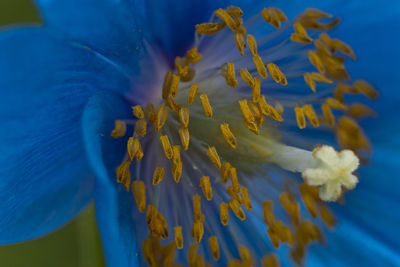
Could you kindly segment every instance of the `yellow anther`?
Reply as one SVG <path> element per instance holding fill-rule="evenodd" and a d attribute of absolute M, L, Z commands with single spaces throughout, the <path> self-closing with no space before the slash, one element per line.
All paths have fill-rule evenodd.
<path fill-rule="evenodd" d="M 228 162 L 224 162 L 221 167 L 221 179 L 224 184 L 226 184 L 228 181 L 230 176 L 230 172 L 231 164 Z"/>
<path fill-rule="evenodd" d="M 331 99 L 330 97 L 326 99 L 326 104 L 330 107 L 334 109 L 345 110 L 347 109 L 346 105 L 345 105 L 336 99 L 332 98 Z"/>
<path fill-rule="evenodd" d="M 172 83 L 173 73 L 172 71 L 168 71 L 164 79 L 162 91 L 162 98 L 165 99 L 170 95 L 171 83 Z"/>
<path fill-rule="evenodd" d="M 182 173 L 183 165 L 181 161 L 177 161 L 172 163 L 172 171 L 173 177 L 176 183 L 179 183 L 180 179 L 182 175 Z"/>
<path fill-rule="evenodd" d="M 188 256 L 187 254 L 188 262 L 189 267 L 193 267 L 197 266 L 198 256 L 198 245 L 196 244 L 190 244 L 188 251 Z"/>
<path fill-rule="evenodd" d="M 209 246 L 214 259 L 215 261 L 219 260 L 220 256 L 219 246 L 218 241 L 216 236 L 211 236 L 208 240 Z"/>
<path fill-rule="evenodd" d="M 229 63 L 226 63 L 226 69 L 224 68 L 221 69 L 222 75 L 225 78 L 227 85 L 233 88 L 235 88 L 238 84 L 235 73 L 234 65 L 235 64 L 227 62 Z"/>
<path fill-rule="evenodd" d="M 313 80 L 311 75 L 310 73 L 306 73 L 305 75 L 304 73 L 304 79 L 305 81 L 309 86 L 313 92 L 316 92 L 316 84 L 314 80 Z"/>
<path fill-rule="evenodd" d="M 144 117 L 144 112 L 141 106 L 139 105 L 134 106 L 132 108 L 133 114 L 136 118 L 141 119 L 145 118 Z"/>
<path fill-rule="evenodd" d="M 174 227 L 174 236 L 175 244 L 178 249 L 182 249 L 183 247 L 183 239 L 182 230 L 182 226 L 178 226 Z"/>
<path fill-rule="evenodd" d="M 269 237 L 271 242 L 275 249 L 279 249 L 280 245 L 279 239 L 280 240 L 278 233 L 274 230 L 273 226 L 269 226 L 268 231 L 267 229 L 267 233 Z"/>
<path fill-rule="evenodd" d="M 327 78 L 327 77 L 320 73 L 313 72 L 312 74 L 311 72 L 311 78 L 316 81 L 319 82 L 329 83 L 333 83 L 333 81 Z"/>
<path fill-rule="evenodd" d="M 322 110 L 324 120 L 328 125 L 333 126 L 334 126 L 335 122 L 335 118 L 331 110 L 331 109 L 328 104 L 322 104 L 321 108 Z"/>
<path fill-rule="evenodd" d="M 229 124 L 225 123 L 226 124 L 221 124 L 220 127 L 222 134 L 224 138 L 227 142 L 232 148 L 236 148 L 237 144 L 236 138 L 231 131 L 229 127 Z"/>
<path fill-rule="evenodd" d="M 212 189 L 210 181 L 210 177 L 208 176 L 203 176 L 200 180 L 200 186 L 202 189 L 204 195 L 207 200 L 211 201 L 213 196 L 212 192 Z"/>
<path fill-rule="evenodd" d="M 272 253 L 267 255 L 262 258 L 262 267 L 279 267 L 280 265 L 278 257 L 274 254 L 273 255 Z"/>
<path fill-rule="evenodd" d="M 276 28 L 278 28 L 281 26 L 281 22 L 283 22 L 287 21 L 287 18 L 285 14 L 280 10 L 276 8 L 271 8 L 273 7 L 269 8 L 264 8 L 261 13 L 262 16 L 267 23 L 269 23 Z"/>
<path fill-rule="evenodd" d="M 244 120 L 251 123 L 252 121 L 253 123 L 255 119 L 248 105 L 248 104 L 247 100 L 238 100 L 239 104 Z"/>
<path fill-rule="evenodd" d="M 304 129 L 306 125 L 304 110 L 302 107 L 295 107 L 294 111 L 295 111 L 296 118 L 297 124 L 300 129 Z"/>
<path fill-rule="evenodd" d="M 319 121 L 314 109 L 313 109 L 312 105 L 308 104 L 303 106 L 303 110 L 305 115 L 312 125 L 314 127 L 318 127 L 319 125 Z"/>
<path fill-rule="evenodd" d="M 151 204 L 150 203 L 147 207 L 146 216 L 146 222 L 149 227 L 151 224 L 151 222 L 158 212 L 156 208 L 157 207 L 155 207 Z"/>
<path fill-rule="evenodd" d="M 193 196 L 193 206 L 194 220 L 197 221 L 201 221 L 203 220 L 203 216 L 201 210 L 201 199 L 200 195 L 197 195 L 197 194 Z"/>
<path fill-rule="evenodd" d="M 192 81 L 195 75 L 195 70 L 191 68 L 189 68 L 187 75 L 183 76 L 180 76 L 180 81 L 185 82 L 187 82 Z"/>
<path fill-rule="evenodd" d="M 253 58 L 253 62 L 256 67 L 258 73 L 262 79 L 264 79 L 268 77 L 268 74 L 265 66 L 260 56 L 258 55 L 254 55 Z"/>
<path fill-rule="evenodd" d="M 201 93 L 200 98 L 204 111 L 206 117 L 211 118 L 213 115 L 213 111 L 211 106 L 209 102 L 208 96 L 206 94 L 202 94 Z"/>
<path fill-rule="evenodd" d="M 243 200 L 243 204 L 246 210 L 250 210 L 249 211 L 253 209 L 253 208 L 250 197 L 248 191 L 249 190 L 245 187 L 241 187 L 240 190 L 241 195 Z"/>
<path fill-rule="evenodd" d="M 354 52 L 350 46 L 342 41 L 338 39 L 334 39 L 332 43 L 332 45 L 333 49 L 341 52 L 345 55 L 351 58 L 351 59 L 356 60 L 356 56 Z"/>
<path fill-rule="evenodd" d="M 194 221 L 192 227 L 192 236 L 198 244 L 199 243 L 200 243 L 202 239 L 204 233 L 204 229 L 203 222 L 201 221 Z"/>
<path fill-rule="evenodd" d="M 326 225 L 331 229 L 332 229 L 335 227 L 336 223 L 336 219 L 332 213 L 327 206 L 328 205 L 322 204 L 320 207 L 319 211 L 321 218 Z"/>
<path fill-rule="evenodd" d="M 276 83 L 280 83 L 282 82 L 283 74 L 278 67 L 278 66 L 273 63 L 268 63 L 267 66 L 269 72 Z"/>
<path fill-rule="evenodd" d="M 369 84 L 366 82 L 362 80 L 358 80 L 354 82 L 353 87 L 359 92 L 371 99 L 376 99 L 379 95 L 378 91 Z"/>
<path fill-rule="evenodd" d="M 254 85 L 252 89 L 252 99 L 254 102 L 258 102 L 260 97 L 261 91 L 261 80 L 259 78 L 255 77 L 254 80 Z"/>
<path fill-rule="evenodd" d="M 238 218 L 243 221 L 244 220 L 246 219 L 246 216 L 241 206 L 240 205 L 239 201 L 235 198 L 231 198 L 229 202 L 229 206 L 232 210 L 236 216 Z"/>
<path fill-rule="evenodd" d="M 226 12 L 231 16 L 236 18 L 239 17 L 243 16 L 243 12 L 239 7 L 235 6 L 230 6 L 226 8 Z"/>
<path fill-rule="evenodd" d="M 283 192 L 280 196 L 280 201 L 282 205 L 288 214 L 289 214 L 293 221 L 296 226 L 299 223 L 300 219 L 300 208 L 299 203 L 292 199 L 290 195 L 286 192 Z"/>
<path fill-rule="evenodd" d="M 267 103 L 264 95 L 261 95 L 260 99 L 258 103 L 260 109 L 262 113 L 268 116 L 277 121 L 283 121 L 283 118 L 279 112 L 272 106 Z"/>
<path fill-rule="evenodd" d="M 305 82 L 309 85 L 313 92 L 316 92 L 316 81 L 319 82 L 329 83 L 329 84 L 334 82 L 323 75 L 324 74 L 314 72 L 312 73 L 306 73 L 304 74 L 304 78 Z"/>
<path fill-rule="evenodd" d="M 189 71 L 189 67 L 187 59 L 184 56 L 183 58 L 178 56 L 175 59 L 174 64 L 175 62 L 175 67 L 177 71 L 178 75 L 182 77 L 187 75 Z"/>
<path fill-rule="evenodd" d="M 318 195 L 318 189 L 317 187 L 313 187 L 306 184 L 302 184 L 299 188 L 301 193 L 303 202 L 307 210 L 314 219 L 317 215 L 317 209 L 316 204 L 319 198 Z"/>
<path fill-rule="evenodd" d="M 256 40 L 253 35 L 249 34 L 247 34 L 246 39 L 247 44 L 249 47 L 251 51 L 251 52 L 253 55 L 257 55 L 257 44 Z"/>
<path fill-rule="evenodd" d="M 203 24 L 198 24 L 195 26 L 197 34 L 200 34 L 213 35 L 217 33 L 223 29 L 226 25 L 225 23 L 201 23 Z"/>
<path fill-rule="evenodd" d="M 247 100 L 247 105 L 248 103 L 249 108 L 255 119 L 259 119 L 258 118 L 263 116 L 263 115 L 258 106 L 253 102 L 249 100 Z M 260 100 L 261 94 L 258 99 L 259 100 L 255 102 L 257 103 Z"/>
<path fill-rule="evenodd" d="M 156 266 L 157 264 L 157 262 L 155 252 L 153 245 L 153 241 L 150 239 L 145 239 L 142 244 L 143 250 L 143 255 L 146 261 L 149 266 Z"/>
<path fill-rule="evenodd" d="M 233 259 L 229 261 L 227 265 L 227 267 L 242 267 L 244 266 L 242 262 L 240 260 L 236 259 Z"/>
<path fill-rule="evenodd" d="M 176 113 L 178 113 L 180 108 L 179 104 L 172 98 L 170 97 L 169 96 L 166 100 L 166 102 L 169 108 L 171 108 L 171 110 L 172 110 Z"/>
<path fill-rule="evenodd" d="M 161 250 L 159 254 L 161 255 L 161 265 L 164 266 L 174 266 L 173 262 L 174 262 L 175 255 L 176 251 L 176 246 L 175 242 L 171 242 L 168 244 L 163 246 L 162 245 L 160 250 Z"/>
<path fill-rule="evenodd" d="M 173 74 L 172 77 L 170 90 L 170 94 L 172 97 L 176 97 L 178 93 L 179 84 L 180 80 L 180 76 L 178 75 Z"/>
<path fill-rule="evenodd" d="M 119 138 L 123 137 L 126 133 L 127 127 L 125 122 L 121 120 L 115 120 L 115 127 L 111 133 L 111 136 L 114 138 Z"/>
<path fill-rule="evenodd" d="M 271 200 L 267 200 L 263 202 L 263 212 L 264 222 L 269 226 L 270 226 L 274 223 L 275 219 L 274 215 L 273 214 L 273 203 Z"/>
<path fill-rule="evenodd" d="M 207 154 L 210 159 L 216 168 L 219 169 L 221 168 L 221 163 L 220 158 L 214 146 L 207 148 Z"/>
<path fill-rule="evenodd" d="M 143 119 L 142 120 L 138 120 L 135 124 L 135 130 L 136 134 L 137 134 L 142 137 L 146 135 L 147 129 L 147 121 Z"/>
<path fill-rule="evenodd" d="M 342 116 L 338 122 L 338 127 L 337 125 L 336 133 L 337 139 L 341 147 L 344 148 L 350 149 L 354 151 L 359 151 L 357 150 L 363 149 L 369 152 L 371 148 L 369 143 L 362 130 L 356 121 L 348 117 Z"/>
<path fill-rule="evenodd" d="M 202 54 L 198 52 L 197 48 L 195 47 L 194 47 L 187 51 L 186 55 L 187 61 L 191 64 L 197 64 L 202 58 Z"/>
<path fill-rule="evenodd" d="M 376 116 L 376 115 L 375 111 L 367 106 L 364 105 L 359 103 L 354 103 L 349 107 L 347 111 L 348 113 L 349 114 L 357 119 L 367 116 L 371 116 L 372 117 Z"/>
<path fill-rule="evenodd" d="M 237 23 L 235 23 L 234 19 L 230 16 L 228 12 L 220 8 L 214 12 L 216 16 L 226 23 L 226 24 L 232 31 L 236 31 L 236 30 L 238 27 Z"/>
<path fill-rule="evenodd" d="M 254 79 L 247 69 L 245 68 L 240 70 L 240 75 L 242 79 L 249 87 L 253 88 L 254 86 Z"/>
<path fill-rule="evenodd" d="M 132 191 L 137 205 L 140 212 L 141 213 L 143 213 L 145 211 L 146 207 L 146 187 L 143 181 L 134 181 L 132 184 Z"/>
<path fill-rule="evenodd" d="M 189 90 L 188 96 L 188 100 L 187 101 L 189 105 L 193 104 L 194 101 L 197 95 L 199 86 L 197 85 L 199 84 L 192 84 Z"/>
<path fill-rule="evenodd" d="M 159 184 L 162 180 L 164 176 L 165 172 L 164 168 L 162 167 L 157 166 L 154 172 L 153 177 L 153 181 L 152 183 L 154 186 Z"/>
<path fill-rule="evenodd" d="M 163 215 L 156 210 L 156 212 L 155 214 L 151 219 L 149 227 L 150 230 L 152 235 L 159 238 L 164 239 L 168 238 L 169 232 L 168 234 L 168 229 L 166 221 Z"/>
<path fill-rule="evenodd" d="M 236 194 L 238 194 L 240 190 L 240 185 L 238 181 L 237 175 L 237 171 L 236 168 L 230 166 L 229 173 L 231 179 L 233 191 Z"/>
<path fill-rule="evenodd" d="M 156 131 L 162 130 L 161 129 L 164 125 L 168 117 L 168 108 L 163 104 L 161 105 L 160 105 L 157 111 L 155 123 L 155 127 Z"/>
<path fill-rule="evenodd" d="M 125 188 L 127 192 L 128 191 L 130 190 L 131 177 L 130 168 L 130 162 L 128 161 L 124 161 L 117 167 L 116 172 L 117 182 L 122 184 Z"/>
<path fill-rule="evenodd" d="M 239 32 L 236 32 L 235 37 L 235 42 L 238 49 L 242 57 L 243 55 L 244 57 L 244 50 L 246 46 L 244 39 L 244 34 Z"/>
<path fill-rule="evenodd" d="M 290 39 L 294 42 L 298 42 L 304 44 L 309 44 L 313 41 L 312 40 L 308 35 L 302 24 L 298 23 L 295 23 L 294 26 L 295 33 L 293 33 L 291 34 Z"/>
<path fill-rule="evenodd" d="M 252 132 L 257 135 L 259 135 L 259 131 L 256 123 L 254 122 L 249 122 L 246 120 L 244 120 L 244 123 L 247 128 Z"/>
<path fill-rule="evenodd" d="M 172 176 L 173 176 L 176 183 L 179 183 L 180 180 L 182 175 L 182 169 L 183 167 L 181 159 L 181 149 L 179 145 L 171 147 L 173 151 L 172 164 Z"/>
<path fill-rule="evenodd" d="M 189 121 L 189 110 L 186 108 L 183 107 L 179 109 L 179 117 L 182 127 L 188 127 Z"/>
<path fill-rule="evenodd" d="M 138 152 L 141 148 L 140 142 L 137 138 L 131 137 L 128 139 L 127 146 L 127 150 L 130 161 L 134 161 L 133 160 Z"/>
<path fill-rule="evenodd" d="M 173 155 L 173 150 L 168 137 L 167 135 L 162 135 L 164 136 L 160 136 L 160 141 L 162 145 L 165 155 L 168 159 L 172 159 Z"/>
<path fill-rule="evenodd" d="M 144 115 L 145 117 L 148 121 L 153 123 L 155 121 L 156 117 L 156 112 L 153 104 L 149 103 L 151 104 L 147 104 L 144 109 Z"/>
<path fill-rule="evenodd" d="M 310 50 L 308 52 L 308 58 L 311 64 L 316 67 L 317 70 L 321 73 L 325 73 L 325 68 L 323 63 L 317 52 Z"/>
<path fill-rule="evenodd" d="M 179 130 L 179 134 L 182 145 L 185 151 L 188 150 L 189 145 L 189 141 L 190 135 L 189 137 L 189 132 L 188 128 L 181 127 Z"/>
<path fill-rule="evenodd" d="M 220 220 L 222 224 L 222 225 L 226 226 L 228 223 L 229 215 L 228 210 L 229 212 L 229 207 L 227 203 L 223 202 L 222 202 L 219 207 L 220 213 Z"/>
<path fill-rule="evenodd" d="M 324 43 L 324 42 L 319 39 L 315 40 L 314 39 L 314 44 L 317 50 L 317 52 L 321 60 L 324 61 L 324 59 L 331 57 L 331 53 L 328 49 Z M 320 37 L 321 39 L 321 34 Z"/>
<path fill-rule="evenodd" d="M 245 266 L 254 266 L 253 264 L 249 250 L 244 246 L 243 245 L 239 247 L 239 252 L 240 258 L 241 258 L 244 265 Z"/>

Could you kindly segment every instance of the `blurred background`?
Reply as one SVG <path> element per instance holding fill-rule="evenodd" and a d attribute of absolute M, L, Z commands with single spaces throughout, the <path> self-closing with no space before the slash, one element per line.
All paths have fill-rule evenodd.
<path fill-rule="evenodd" d="M 95 220 L 94 206 L 92 205 L 74 220 L 62 228 L 44 237 L 31 241 L 12 245 L 0 246 L 1 267 L 78 267 L 105 267 L 100 240 Z M 29 0 L 0 0 L 0 27 L 2 28 L 21 23 L 41 23 L 40 16 L 36 10 L 34 4 Z"/>

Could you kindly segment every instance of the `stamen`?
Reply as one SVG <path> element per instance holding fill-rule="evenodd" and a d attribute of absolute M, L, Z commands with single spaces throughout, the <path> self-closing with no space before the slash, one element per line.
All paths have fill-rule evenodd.
<path fill-rule="evenodd" d="M 189 91 L 188 96 L 188 101 L 187 101 L 189 105 L 193 104 L 194 101 L 197 95 L 199 86 L 197 85 L 199 84 L 192 84 Z"/>
<path fill-rule="evenodd" d="M 232 148 L 236 148 L 237 144 L 236 138 L 235 137 L 229 128 L 229 124 L 225 123 L 226 124 L 221 124 L 220 127 L 222 134 L 224 138 L 227 142 Z"/>
<path fill-rule="evenodd" d="M 252 88 L 254 87 L 254 79 L 251 74 L 250 74 L 246 68 L 240 70 L 240 75 L 242 79 L 246 84 Z"/>
<path fill-rule="evenodd" d="M 196 28 L 196 32 L 201 35 L 203 34 L 208 35 L 213 35 L 217 33 L 223 29 L 226 25 L 225 23 L 201 23 L 203 24 L 198 24 L 194 27 Z"/>
<path fill-rule="evenodd" d="M 172 159 L 173 155 L 173 150 L 168 137 L 167 135 L 164 135 L 160 137 L 160 141 L 162 145 L 165 155 L 168 159 Z"/>
<path fill-rule="evenodd" d="M 211 236 L 208 240 L 210 249 L 213 256 L 214 260 L 218 261 L 220 257 L 220 253 L 219 248 L 218 241 L 216 236 Z"/>
<path fill-rule="evenodd" d="M 186 56 L 188 63 L 193 64 L 197 64 L 202 58 L 202 54 L 198 52 L 197 48 L 195 47 L 187 51 Z"/>
<path fill-rule="evenodd" d="M 144 113 L 142 107 L 139 105 L 135 105 L 137 106 L 132 107 L 133 113 L 134 116 L 139 119 L 143 119 L 144 117 Z"/>
<path fill-rule="evenodd" d="M 240 205 L 240 204 L 236 198 L 231 198 L 229 202 L 229 206 L 232 210 L 236 216 L 238 218 L 243 221 L 244 220 L 246 219 L 246 216 L 243 210 Z"/>
<path fill-rule="evenodd" d="M 239 27 L 238 26 L 229 14 L 228 12 L 220 8 L 214 12 L 217 17 L 224 21 L 229 28 L 233 31 L 237 31 L 235 30 Z"/>
<path fill-rule="evenodd" d="M 262 259 L 262 267 L 278 267 L 280 266 L 278 258 L 275 254 L 271 254 L 264 256 Z"/>
<path fill-rule="evenodd" d="M 172 84 L 173 73 L 172 71 L 168 71 L 164 79 L 162 91 L 162 98 L 165 99 L 169 96 L 170 96 L 171 82 Z"/>
<path fill-rule="evenodd" d="M 276 8 L 271 7 L 269 8 L 264 8 L 261 13 L 261 14 L 263 18 L 266 22 L 271 24 L 272 26 L 276 28 L 280 28 L 281 24 L 281 22 L 286 22 L 287 20 L 287 18 L 285 14 L 280 10 Z"/>
<path fill-rule="evenodd" d="M 166 100 L 166 102 L 168 106 L 172 110 L 176 113 L 179 113 L 180 107 L 178 103 L 173 99 L 170 97 L 169 96 Z"/>
<path fill-rule="evenodd" d="M 216 168 L 219 169 L 221 168 L 221 162 L 218 154 L 215 148 L 216 147 L 209 147 L 207 151 L 207 154 L 210 159 Z"/>
<path fill-rule="evenodd" d="M 303 108 L 304 114 L 305 114 L 312 125 L 314 127 L 319 127 L 319 121 L 314 109 L 313 109 L 312 105 L 308 104 L 309 105 L 304 105 Z"/>
<path fill-rule="evenodd" d="M 317 70 L 321 73 L 325 73 L 325 68 L 321 59 L 317 53 L 315 51 L 309 50 L 308 53 L 308 58 L 311 64 L 315 66 Z"/>
<path fill-rule="evenodd" d="M 245 43 L 244 38 L 244 34 L 242 33 L 237 32 L 235 35 L 235 42 L 238 49 L 242 57 L 243 55 L 244 57 L 244 50 L 246 46 Z"/>
<path fill-rule="evenodd" d="M 179 130 L 179 134 L 182 145 L 185 151 L 188 150 L 189 144 L 189 133 L 188 128 L 181 127 Z"/>
<path fill-rule="evenodd" d="M 111 136 L 114 138 L 119 138 L 123 137 L 126 133 L 127 128 L 126 127 L 126 123 L 124 121 L 120 120 L 116 120 L 115 123 L 115 127 L 111 133 Z"/>
<path fill-rule="evenodd" d="M 143 213 L 145 211 L 146 207 L 146 189 L 145 185 L 143 181 L 134 181 L 132 184 L 132 191 L 137 205 L 140 212 L 141 213 Z"/>
<path fill-rule="evenodd" d="M 147 129 L 147 121 L 143 119 L 138 121 L 137 121 L 135 125 L 135 131 L 138 135 L 142 137 L 146 135 Z"/>
<path fill-rule="evenodd" d="M 202 94 L 201 93 L 200 98 L 204 111 L 206 117 L 211 118 L 213 114 L 212 108 L 209 102 L 208 96 L 206 94 Z"/>
<path fill-rule="evenodd" d="M 153 186 L 158 185 L 162 180 L 164 176 L 165 172 L 164 168 L 162 167 L 157 166 L 154 172 L 153 177 Z"/>
<path fill-rule="evenodd" d="M 231 16 L 236 18 L 241 17 L 243 16 L 243 12 L 239 7 L 235 6 L 229 6 L 228 8 L 227 6 L 226 12 Z"/>
<path fill-rule="evenodd" d="M 295 107 L 295 112 L 297 124 L 300 129 L 304 129 L 306 125 L 304 110 L 302 107 Z"/>
<path fill-rule="evenodd" d="M 224 162 L 221 167 L 221 179 L 224 184 L 226 184 L 228 181 L 230 176 L 230 172 L 231 164 L 228 162 Z"/>
<path fill-rule="evenodd" d="M 243 200 L 243 204 L 246 210 L 250 210 L 249 211 L 253 209 L 253 208 L 248 191 L 249 190 L 245 187 L 241 187 L 240 190 L 241 195 Z"/>
<path fill-rule="evenodd" d="M 248 45 L 250 49 L 252 54 L 255 55 L 257 55 L 257 43 L 253 35 L 249 34 L 247 34 L 246 40 Z"/>
<path fill-rule="evenodd" d="M 180 80 L 180 76 L 173 74 L 172 77 L 170 89 L 170 94 L 172 97 L 176 97 L 178 93 L 179 84 Z"/>
<path fill-rule="evenodd" d="M 208 201 L 212 200 L 213 195 L 212 194 L 212 188 L 210 182 L 210 177 L 208 176 L 203 176 L 200 180 L 200 186 L 202 189 L 203 193 L 205 197 Z"/>
<path fill-rule="evenodd" d="M 167 109 L 163 103 L 158 109 L 156 116 L 155 125 L 155 127 L 156 131 L 162 130 L 161 129 L 164 125 L 168 117 L 168 107 Z"/>
<path fill-rule="evenodd" d="M 116 172 L 117 182 L 122 184 L 125 188 L 127 192 L 128 191 L 130 190 L 131 177 L 130 168 L 130 162 L 127 161 L 123 161 L 120 166 L 117 167 Z"/>
<path fill-rule="evenodd" d="M 296 23 L 293 25 L 295 32 L 290 37 L 290 39 L 294 42 L 298 42 L 304 44 L 309 44 L 313 41 L 312 40 L 308 35 L 302 24 L 298 23 Z"/>
<path fill-rule="evenodd" d="M 234 65 L 235 64 L 227 62 L 229 63 L 226 63 L 226 69 L 222 68 L 222 74 L 225 78 L 228 85 L 229 86 L 233 88 L 234 88 L 238 85 L 238 81 L 237 81 L 235 73 Z"/>
<path fill-rule="evenodd" d="M 222 202 L 219 207 L 220 211 L 220 220 L 222 225 L 226 226 L 228 224 L 229 214 L 228 215 L 229 208 L 228 204 L 224 202 Z"/>
<path fill-rule="evenodd" d="M 130 161 L 134 161 L 133 160 L 141 148 L 140 142 L 137 138 L 131 137 L 128 139 L 127 146 L 127 150 Z"/>
<path fill-rule="evenodd" d="M 147 104 L 144 109 L 144 114 L 146 119 L 150 122 L 154 123 L 156 118 L 156 112 L 154 107 L 153 104 L 149 103 L 151 104 Z"/>
<path fill-rule="evenodd" d="M 182 127 L 188 127 L 189 121 L 189 110 L 186 108 L 183 107 L 179 109 L 179 117 Z"/>
<path fill-rule="evenodd" d="M 182 226 L 176 226 L 175 228 L 174 226 L 174 230 L 175 242 L 176 246 L 178 249 L 182 249 L 183 247 L 183 239 L 182 230 Z"/>
<path fill-rule="evenodd" d="M 199 243 L 200 243 L 202 239 L 204 233 L 204 229 L 203 222 L 199 221 L 195 221 L 193 224 L 192 229 L 192 236 L 198 244 Z"/>
<path fill-rule="evenodd" d="M 260 56 L 258 55 L 254 55 L 253 58 L 253 62 L 257 69 L 258 73 L 262 79 L 264 79 L 268 77 L 268 74 L 265 66 Z"/>

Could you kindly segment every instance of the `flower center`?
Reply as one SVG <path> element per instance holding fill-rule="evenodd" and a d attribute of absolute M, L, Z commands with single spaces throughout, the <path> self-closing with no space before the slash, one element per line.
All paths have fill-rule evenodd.
<path fill-rule="evenodd" d="M 253 257 L 270 250 L 265 242 L 255 249 L 255 240 L 247 240 L 246 234 L 241 238 L 237 233 L 250 225 L 251 231 L 256 231 L 259 218 L 265 223 L 270 243 L 277 250 L 282 243 L 291 246 L 291 258 L 300 265 L 310 242 L 323 240 L 320 224 L 307 218 L 320 218 L 330 229 L 337 222 L 324 201 L 335 201 L 342 196 L 342 188 L 353 189 L 359 180 L 352 174 L 358 167 L 362 150 L 369 150 L 368 141 L 355 119 L 374 112 L 361 104 L 346 104 L 344 94 L 363 94 L 370 98 L 377 98 L 377 92 L 366 82 L 357 79 L 351 86 L 343 83 L 350 78 L 344 66 L 346 56 L 355 60 L 355 54 L 349 46 L 338 39 L 332 39 L 326 32 L 338 25 L 340 19 L 316 9 L 307 9 L 290 23 L 285 14 L 277 8 L 266 8 L 244 23 L 242 9 L 232 6 L 225 9 L 217 9 L 211 22 L 196 25 L 195 45 L 182 57 L 175 57 L 175 71 L 167 71 L 161 91 L 162 102 L 132 107 L 136 120 L 133 136 L 127 141 L 127 155 L 116 171 L 117 181 L 132 192 L 140 213 L 147 213 L 141 219 L 146 220 L 149 234 L 142 244 L 142 255 L 150 266 L 171 265 L 177 253 L 176 249 L 184 251 L 190 266 L 203 266 L 205 260 L 202 255 L 212 255 L 207 260 L 219 261 L 221 257 L 232 266 L 251 266 L 259 260 Z M 303 133 L 308 123 L 319 133 L 318 129 L 335 132 L 340 146 L 349 149 L 337 152 L 330 146 L 313 144 L 312 151 L 305 150 L 310 142 Z M 126 120 L 117 120 L 112 136 L 116 138 L 124 136 L 127 129 Z M 277 256 L 273 253 L 261 258 L 264 266 L 278 266 Z M 136 172 L 136 180 L 131 182 L 133 164 Z M 334 113 L 345 114 L 336 122 Z M 300 185 L 298 172 L 305 181 Z M 303 206 L 309 214 L 300 214 Z M 171 243 L 160 244 L 161 239 Z M 186 258 L 178 255 L 178 259 Z"/>

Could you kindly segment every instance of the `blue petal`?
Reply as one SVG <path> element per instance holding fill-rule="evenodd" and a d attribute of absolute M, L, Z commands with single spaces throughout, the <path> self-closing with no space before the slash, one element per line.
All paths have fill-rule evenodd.
<path fill-rule="evenodd" d="M 105 253 L 106 259 L 109 266 L 137 266 L 137 251 L 135 233 L 135 223 L 132 218 L 134 198 L 128 193 L 110 177 L 115 177 L 115 169 L 121 162 L 126 151 L 126 138 L 116 139 L 111 138 L 110 135 L 116 118 L 122 119 L 131 117 L 130 108 L 126 101 L 116 94 L 108 91 L 102 91 L 94 95 L 86 106 L 82 120 L 85 144 L 89 159 L 97 177 L 95 187 L 95 201 L 96 215 Z"/>
<path fill-rule="evenodd" d="M 125 87 L 124 78 L 107 63 L 93 55 L 90 51 L 70 46 L 50 37 L 40 29 L 33 28 L 5 32 L 0 35 L 0 175 L 0 244 L 10 243 L 34 238 L 53 230 L 70 220 L 92 199 L 93 177 L 84 154 L 80 120 L 82 112 L 89 96 L 99 89 Z"/>

